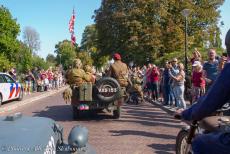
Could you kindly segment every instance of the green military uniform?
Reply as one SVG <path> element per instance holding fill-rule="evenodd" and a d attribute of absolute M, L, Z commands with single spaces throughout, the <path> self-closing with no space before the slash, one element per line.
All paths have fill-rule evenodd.
<path fill-rule="evenodd" d="M 117 80 L 121 87 L 127 87 L 128 85 L 128 69 L 127 65 L 119 60 L 116 60 L 110 67 L 109 71 L 108 72 L 108 76 L 110 76 L 116 79 Z"/>
<path fill-rule="evenodd" d="M 73 87 L 77 87 L 81 86 L 84 82 L 88 81 L 88 78 L 85 72 L 82 68 L 82 64 L 80 59 L 75 59 L 74 62 L 74 68 L 68 72 L 67 77 L 67 82 L 70 86 L 71 88 L 66 89 L 63 93 L 63 97 L 66 102 L 67 102 L 70 100 L 68 99 L 72 97 L 73 90 Z"/>
<path fill-rule="evenodd" d="M 128 91 L 130 92 L 137 91 L 143 100 L 143 95 L 144 97 L 143 92 L 141 86 L 141 84 L 142 82 L 140 77 L 136 74 L 134 74 L 131 79 L 133 84 L 130 90 Z"/>

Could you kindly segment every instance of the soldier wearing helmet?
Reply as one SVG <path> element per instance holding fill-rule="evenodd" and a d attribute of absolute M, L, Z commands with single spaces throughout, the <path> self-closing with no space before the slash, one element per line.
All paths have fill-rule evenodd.
<path fill-rule="evenodd" d="M 121 87 L 127 87 L 128 85 L 128 68 L 126 64 L 121 61 L 121 57 L 120 54 L 116 53 L 115 53 L 113 57 L 114 61 L 114 62 L 110 67 L 108 72 L 107 75 L 112 77 L 116 79 L 119 83 Z"/>
<path fill-rule="evenodd" d="M 72 88 L 67 88 L 63 93 L 63 98 L 65 101 L 67 103 L 71 101 L 72 94 L 74 87 L 79 87 L 84 81 L 84 79 L 86 75 L 85 71 L 82 69 L 80 68 L 82 68 L 82 64 L 80 59 L 75 59 L 73 64 L 73 68 L 72 68 L 68 70 L 66 76 L 67 80 L 66 81 L 70 86 Z"/>
<path fill-rule="evenodd" d="M 80 59 L 76 59 L 74 60 L 73 69 L 70 71 L 69 76 L 68 82 L 71 86 L 72 85 L 79 87 L 83 82 L 85 82 L 86 73 L 85 72 L 82 68 L 82 63 Z"/>

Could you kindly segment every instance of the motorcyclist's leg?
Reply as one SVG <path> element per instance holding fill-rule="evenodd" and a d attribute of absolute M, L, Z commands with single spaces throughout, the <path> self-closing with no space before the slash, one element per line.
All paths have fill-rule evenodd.
<path fill-rule="evenodd" d="M 194 154 L 229 154 L 230 152 L 230 133 L 226 134 L 224 134 L 220 132 L 214 132 L 216 133 L 203 134 L 198 136 L 193 140 L 192 145 L 192 149 Z"/>

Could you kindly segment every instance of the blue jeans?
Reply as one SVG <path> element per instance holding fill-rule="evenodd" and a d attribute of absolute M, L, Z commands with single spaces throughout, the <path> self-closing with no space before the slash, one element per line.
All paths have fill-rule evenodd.
<path fill-rule="evenodd" d="M 176 106 L 180 108 L 186 109 L 186 104 L 184 98 L 184 85 L 180 85 L 172 87 L 175 89 L 173 89 L 174 91 L 175 98 L 178 104 Z"/>
<path fill-rule="evenodd" d="M 163 86 L 164 101 L 165 105 L 173 105 L 173 96 L 171 88 L 169 84 Z"/>
<path fill-rule="evenodd" d="M 175 106 L 178 107 L 179 103 L 178 102 L 178 98 L 177 100 L 176 95 L 175 86 L 170 85 L 171 92 L 173 97 L 175 101 Z"/>
<path fill-rule="evenodd" d="M 195 138 L 192 143 L 192 147 L 194 154 L 229 154 L 230 152 L 230 133 L 214 132 L 215 133 L 203 134 L 195 137 Z"/>

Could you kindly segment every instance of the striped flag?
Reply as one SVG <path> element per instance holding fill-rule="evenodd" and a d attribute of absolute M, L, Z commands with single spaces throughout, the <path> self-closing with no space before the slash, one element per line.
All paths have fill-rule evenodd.
<path fill-rule="evenodd" d="M 69 31 L 71 34 L 71 41 L 74 46 L 76 42 L 76 38 L 74 34 L 74 30 L 75 18 L 75 13 L 74 8 L 72 14 L 72 15 L 69 22 Z"/>

